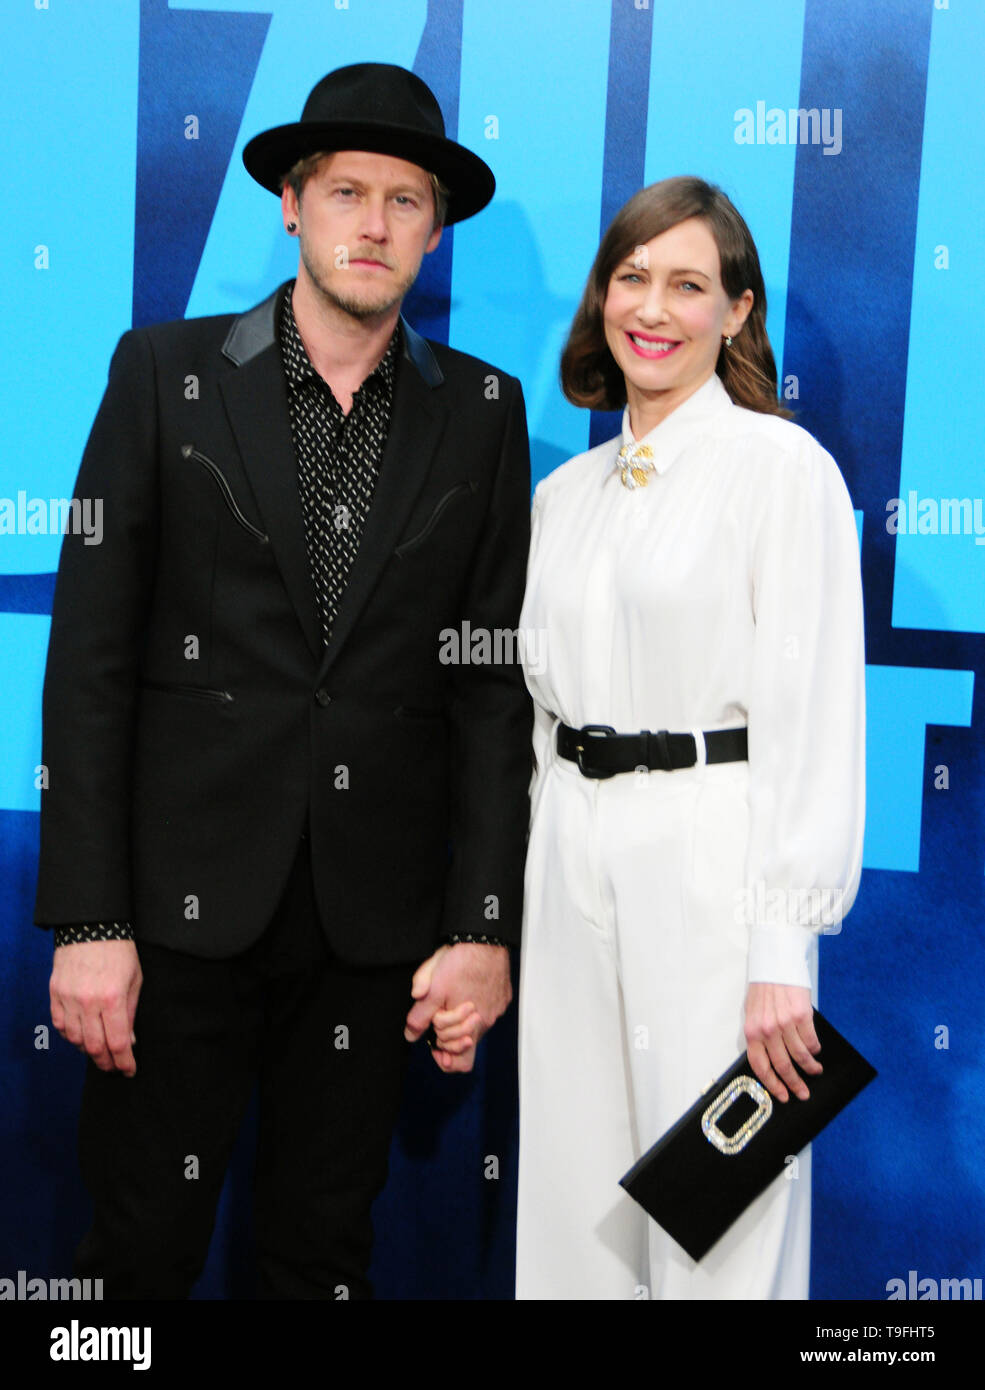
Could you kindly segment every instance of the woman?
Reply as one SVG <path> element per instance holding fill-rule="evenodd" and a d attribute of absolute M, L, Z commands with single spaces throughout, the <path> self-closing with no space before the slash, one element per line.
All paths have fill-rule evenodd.
<path fill-rule="evenodd" d="M 673 178 L 644 189 L 621 210 L 601 244 L 562 359 L 562 387 L 574 404 L 608 410 L 626 405 L 621 435 L 566 463 L 537 486 L 523 628 L 546 638 L 546 670 L 526 669 L 537 717 L 520 1001 L 521 1096 L 517 1292 L 519 1298 L 807 1298 L 811 1186 L 809 1151 L 757 1200 L 698 1265 L 616 1185 L 622 1175 L 748 1044 L 750 1064 L 779 1102 L 797 1104 L 808 1092 L 792 1061 L 809 1077 L 822 1069 L 810 1014 L 818 932 L 850 908 L 858 885 L 864 816 L 864 664 L 858 546 L 852 505 L 834 460 L 777 404 L 775 367 L 765 327 L 766 299 L 756 250 L 743 219 L 722 192 L 695 178 Z"/>

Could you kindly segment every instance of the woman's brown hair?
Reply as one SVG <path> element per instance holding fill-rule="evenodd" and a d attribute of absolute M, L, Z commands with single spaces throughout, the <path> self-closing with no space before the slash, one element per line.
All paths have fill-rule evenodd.
<path fill-rule="evenodd" d="M 777 398 L 777 371 L 766 328 L 766 295 L 757 250 L 744 219 L 721 189 L 695 177 L 685 176 L 666 179 L 640 190 L 616 215 L 601 242 L 561 358 L 561 383 L 565 396 L 576 406 L 615 411 L 626 404 L 625 380 L 605 341 L 603 308 L 612 274 L 637 248 L 685 220 L 698 217 L 706 223 L 718 246 L 722 285 L 730 300 L 736 300 L 749 288 L 754 302 L 745 323 L 728 348 L 723 345 L 715 368 L 733 403 L 756 411 L 790 417 Z"/>

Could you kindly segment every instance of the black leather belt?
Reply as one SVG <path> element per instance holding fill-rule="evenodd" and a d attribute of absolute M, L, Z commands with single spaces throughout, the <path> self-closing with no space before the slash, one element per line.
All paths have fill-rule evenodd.
<path fill-rule="evenodd" d="M 557 748 L 559 755 L 576 763 L 585 777 L 604 778 L 639 769 L 670 771 L 692 767 L 698 762 L 695 736 L 689 733 L 652 732 L 647 730 L 634 734 L 618 734 L 611 726 L 589 725 L 577 730 L 560 722 L 557 732 Z M 748 735 L 745 727 L 704 732 L 705 761 L 709 764 L 748 760 Z"/>

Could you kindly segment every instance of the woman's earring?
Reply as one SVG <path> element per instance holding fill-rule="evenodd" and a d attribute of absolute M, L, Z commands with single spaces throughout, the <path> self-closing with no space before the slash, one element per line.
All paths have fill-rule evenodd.
<path fill-rule="evenodd" d="M 723 336 L 723 343 L 726 348 L 731 346 L 733 341 L 732 336 Z"/>

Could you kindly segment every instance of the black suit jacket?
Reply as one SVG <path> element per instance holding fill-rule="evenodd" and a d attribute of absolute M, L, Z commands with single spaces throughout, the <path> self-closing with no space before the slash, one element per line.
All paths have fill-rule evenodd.
<path fill-rule="evenodd" d="M 352 963 L 392 963 L 424 958 L 442 930 L 485 932 L 518 941 L 530 762 L 530 706 L 517 664 L 443 664 L 443 629 L 516 629 L 521 605 L 529 528 L 529 457 L 520 383 L 476 359 L 424 341 L 406 325 L 395 382 L 392 418 L 370 514 L 328 648 L 323 641 L 306 549 L 283 373 L 275 328 L 283 288 L 247 314 L 177 322 L 129 332 L 120 341 L 78 478 L 76 496 L 103 499 L 105 532 L 99 546 L 66 535 L 56 588 L 44 696 L 44 754 L 50 784 L 43 793 L 37 921 L 43 925 L 129 918 L 137 937 L 204 957 L 232 956 L 260 937 L 277 904 L 307 822 L 321 919 L 334 950 Z"/>

